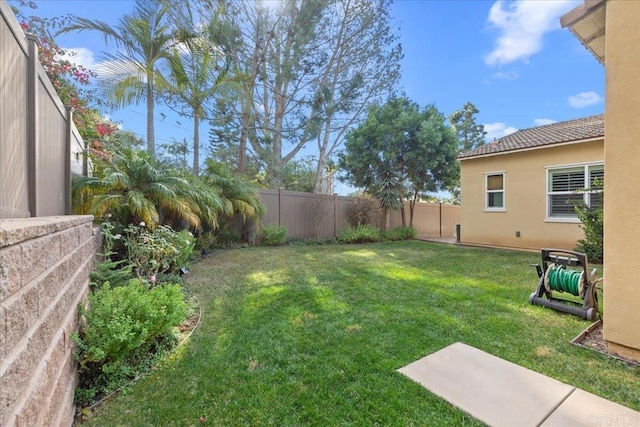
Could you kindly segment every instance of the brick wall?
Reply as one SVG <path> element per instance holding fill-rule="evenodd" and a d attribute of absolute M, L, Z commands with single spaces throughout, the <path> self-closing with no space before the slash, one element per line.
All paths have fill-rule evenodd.
<path fill-rule="evenodd" d="M 92 216 L 62 216 L 0 220 L 0 426 L 19 425 L 71 426 L 74 414 L 73 395 L 77 380 L 71 336 L 78 326 L 77 306 L 87 296 L 89 275 L 93 267 L 95 254 L 101 243 L 100 233 L 92 226 Z"/>

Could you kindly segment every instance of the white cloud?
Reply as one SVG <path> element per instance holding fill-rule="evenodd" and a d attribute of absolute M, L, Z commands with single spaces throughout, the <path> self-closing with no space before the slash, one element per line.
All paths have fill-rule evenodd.
<path fill-rule="evenodd" d="M 60 56 L 61 59 L 65 59 L 72 63 L 85 67 L 86 69 L 93 70 L 96 68 L 97 64 L 95 60 L 93 52 L 86 48 L 81 47 L 77 48 L 63 48 L 66 52 L 66 54 Z"/>
<path fill-rule="evenodd" d="M 485 139 L 486 141 L 490 142 L 515 132 L 519 129 L 507 125 L 502 122 L 495 122 L 493 123 L 484 124 L 484 129 L 487 133 Z"/>
<path fill-rule="evenodd" d="M 573 108 L 579 109 L 598 104 L 604 101 L 604 100 L 600 95 L 593 91 L 587 92 L 581 92 L 576 95 L 570 96 L 567 101 L 569 105 Z"/>
<path fill-rule="evenodd" d="M 582 3 L 582 0 L 545 0 L 531 1 L 519 0 L 509 1 L 499 0 L 494 3 L 489 12 L 488 21 L 491 26 L 499 30 L 500 34 L 496 40 L 494 50 L 484 57 L 485 64 L 492 66 L 508 64 L 520 60 L 524 61 L 541 50 L 543 36 L 547 33 L 560 28 L 559 18 L 568 11 Z"/>
<path fill-rule="evenodd" d="M 506 71 L 499 71 L 494 73 L 493 76 L 495 79 L 506 80 L 514 80 L 518 78 L 519 74 L 517 70 L 513 69 L 512 70 Z"/>
<path fill-rule="evenodd" d="M 537 118 L 533 120 L 535 126 L 541 126 L 550 124 L 557 123 L 557 120 L 546 118 Z"/>

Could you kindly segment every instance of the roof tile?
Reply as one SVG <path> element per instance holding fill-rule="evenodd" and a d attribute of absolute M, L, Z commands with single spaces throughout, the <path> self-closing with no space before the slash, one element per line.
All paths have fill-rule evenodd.
<path fill-rule="evenodd" d="M 521 130 L 476 148 L 460 154 L 457 159 L 465 159 L 473 157 L 497 154 L 510 151 L 533 148 L 562 143 L 591 139 L 600 137 L 604 138 L 604 115 L 598 115 L 567 121 Z"/>

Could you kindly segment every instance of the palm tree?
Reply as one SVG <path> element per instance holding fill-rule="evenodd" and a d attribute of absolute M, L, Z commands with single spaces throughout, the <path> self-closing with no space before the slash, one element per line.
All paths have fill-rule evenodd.
<path fill-rule="evenodd" d="M 191 111 L 186 114 L 193 117 L 193 145 L 193 174 L 198 177 L 200 165 L 200 146 L 199 129 L 200 121 L 206 117 L 205 105 L 215 95 L 225 90 L 239 89 L 240 78 L 230 76 L 229 63 L 225 51 L 232 36 L 232 29 L 219 19 L 223 9 L 218 9 L 210 20 L 205 35 L 196 36 L 192 35 L 186 42 L 187 49 L 183 49 L 184 45 L 173 48 L 169 58 L 170 70 L 168 79 L 163 85 L 169 96 L 176 98 Z M 190 29 L 195 28 L 197 24 L 190 3 L 186 2 L 172 11 L 173 19 L 179 27 Z M 190 30 L 183 30 L 184 34 Z"/>
<path fill-rule="evenodd" d="M 235 174 L 226 164 L 207 159 L 205 170 L 201 177 L 202 181 L 211 188 L 213 188 L 222 199 L 230 210 L 219 218 L 219 229 L 221 230 L 228 227 L 232 227 L 234 223 L 234 217 L 239 216 L 243 223 L 251 223 L 255 224 L 264 214 L 264 206 L 255 185 L 243 178 Z"/>
<path fill-rule="evenodd" d="M 259 194 L 254 185 L 248 181 L 236 175 L 225 165 L 207 159 L 206 166 L 202 178 L 203 182 L 215 190 L 224 201 L 229 204 L 230 210 L 221 221 L 221 228 L 225 227 L 223 222 L 227 222 L 234 216 L 239 214 L 243 221 L 257 221 L 264 213 L 264 206 L 261 201 Z"/>
<path fill-rule="evenodd" d="M 231 206 L 218 195 L 214 189 L 187 179 L 183 173 L 159 162 L 147 153 L 129 148 L 123 148 L 119 151 L 111 154 L 106 166 L 102 169 L 100 177 L 79 177 L 74 180 L 72 185 L 74 205 L 74 212 L 81 214 L 92 214 L 99 218 L 108 213 L 114 215 L 118 221 L 124 224 L 145 222 L 147 226 L 154 228 L 159 224 L 177 224 L 184 223 L 194 229 L 204 226 L 211 228 L 218 227 L 218 215 L 231 213 Z"/>
<path fill-rule="evenodd" d="M 147 146 L 149 154 L 155 155 L 154 114 L 156 86 L 159 81 L 158 62 L 167 58 L 170 50 L 179 39 L 171 29 L 168 18 L 169 2 L 161 0 L 136 0 L 132 12 L 121 17 L 116 25 L 112 26 L 102 21 L 75 17 L 68 26 L 62 29 L 61 33 L 74 31 L 81 32 L 87 30 L 102 33 L 106 44 L 112 42 L 121 50 L 114 54 L 106 54 L 106 60 L 99 72 L 99 84 L 106 99 L 120 108 L 146 99 L 147 119 Z"/>

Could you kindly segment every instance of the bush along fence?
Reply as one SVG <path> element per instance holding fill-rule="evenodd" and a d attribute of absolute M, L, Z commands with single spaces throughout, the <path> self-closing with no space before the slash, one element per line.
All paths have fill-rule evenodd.
<path fill-rule="evenodd" d="M 293 191 L 261 189 L 259 193 L 265 208 L 265 214 L 262 220 L 264 226 L 276 224 L 287 228 L 287 237 L 296 239 L 319 238 L 333 238 L 338 236 L 340 232 L 349 226 L 348 219 L 349 210 L 358 198 L 344 196 L 306 193 Z M 433 238 L 437 237 L 450 238 L 456 238 L 456 224 L 460 222 L 460 206 L 436 203 L 418 203 L 415 208 L 414 225 L 418 238 Z M 382 230 L 394 229 L 402 225 L 401 212 L 392 210 L 387 212 L 382 208 L 377 214 L 377 218 L 373 221 Z M 405 209 L 409 212 L 409 206 L 406 202 Z"/>

